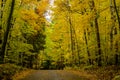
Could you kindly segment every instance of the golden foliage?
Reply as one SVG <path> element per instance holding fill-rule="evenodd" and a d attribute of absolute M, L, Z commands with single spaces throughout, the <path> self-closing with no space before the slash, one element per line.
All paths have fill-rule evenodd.
<path fill-rule="evenodd" d="M 25 10 L 21 10 L 21 15 L 23 16 L 21 16 L 23 20 L 27 21 L 28 20 L 37 20 L 39 16 L 33 12 L 35 11 L 33 10 L 27 10 L 23 9 Z"/>

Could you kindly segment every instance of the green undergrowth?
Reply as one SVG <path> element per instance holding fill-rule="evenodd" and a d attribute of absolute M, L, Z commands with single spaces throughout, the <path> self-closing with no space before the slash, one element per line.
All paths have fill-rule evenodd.
<path fill-rule="evenodd" d="M 120 80 L 120 66 L 113 66 L 115 65 L 111 66 L 101 67 L 96 67 L 92 68 L 94 67 L 89 67 L 85 68 L 85 72 L 86 70 L 89 74 L 93 74 L 97 76 L 98 80 Z"/>
<path fill-rule="evenodd" d="M 120 80 L 120 66 L 110 65 L 112 66 L 104 66 L 100 67 L 92 65 L 88 65 L 90 66 L 79 67 L 73 66 L 75 67 L 66 67 L 65 70 L 73 70 L 78 71 L 82 73 L 81 75 L 86 76 L 84 77 L 88 77 L 90 80 L 92 79 L 93 80 Z M 89 77 L 89 76 L 86 75 L 91 75 L 90 78 Z M 93 79 L 92 78 L 93 76 Z"/>
<path fill-rule="evenodd" d="M 25 70 L 26 69 L 19 66 L 12 64 L 1 64 L 0 67 L 0 80 L 14 80 L 12 78 L 14 77 L 11 77 L 15 75 L 15 74 L 20 72 L 21 71 Z"/>

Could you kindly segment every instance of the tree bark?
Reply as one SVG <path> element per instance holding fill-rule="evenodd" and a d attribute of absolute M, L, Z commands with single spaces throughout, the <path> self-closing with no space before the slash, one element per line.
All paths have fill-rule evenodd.
<path fill-rule="evenodd" d="M 1 51 L 0 55 L 1 59 L 0 57 L 1 61 L 0 59 L 1 63 L 4 63 L 4 59 L 6 48 L 6 46 L 8 38 L 9 33 L 11 26 L 11 22 L 14 9 L 15 1 L 16 0 L 12 0 L 11 4 L 11 8 L 9 16 L 7 21 L 6 32 L 4 34 L 3 42 Z"/>
<path fill-rule="evenodd" d="M 118 51 L 119 47 L 118 41 L 116 41 L 115 48 L 115 53 L 116 51 L 115 58 L 115 65 L 118 65 L 119 57 Z M 118 22 L 119 30 L 120 32 L 120 20 L 119 13 L 117 9 L 116 0 L 113 0 L 114 7 L 116 14 Z M 116 31 L 115 35 L 117 35 L 117 29 L 115 29 L 115 33 Z"/>
<path fill-rule="evenodd" d="M 72 26 L 73 28 L 71 18 L 71 10 L 69 5 L 69 1 L 67 0 L 67 5 L 66 5 L 68 10 L 68 14 L 70 14 L 66 17 L 68 17 L 68 19 L 70 30 L 70 36 L 71 44 L 70 42 L 71 46 L 71 52 L 72 56 L 71 59 L 72 57 L 71 66 L 72 64 L 72 67 L 75 62 L 74 49 L 74 42 L 73 35 L 73 31 Z"/>
<path fill-rule="evenodd" d="M 116 12 L 118 19 L 118 23 L 119 21 L 119 17 L 116 6 L 115 0 L 110 0 L 110 5 L 111 17 L 112 23 L 110 35 L 111 43 L 111 48 L 110 48 L 113 52 L 113 42 L 114 36 L 118 34 L 117 31 L 116 25 L 115 27 L 116 17 L 115 12 Z M 117 40 L 114 46 L 115 46 L 114 50 L 115 48 L 115 56 L 114 54 L 115 58 L 115 65 L 118 65 L 118 42 Z M 119 26 L 120 28 L 120 25 Z"/>
<path fill-rule="evenodd" d="M 118 65 L 119 60 L 118 49 L 118 41 L 116 41 L 115 46 L 115 65 Z M 115 32 L 114 35 L 117 35 L 117 28 L 115 28 Z"/>
<path fill-rule="evenodd" d="M 95 19 L 95 24 L 96 32 L 97 40 L 98 52 L 98 57 L 99 55 L 98 60 L 98 66 L 102 66 L 101 60 L 101 56 L 102 52 L 101 51 L 101 47 L 100 43 L 101 41 L 100 40 L 100 36 L 99 32 L 98 21 L 96 17 Z"/>
<path fill-rule="evenodd" d="M 0 54 L 1 52 L 2 39 L 2 21 L 3 15 L 4 3 L 5 5 L 4 0 L 1 0 L 0 11 Z"/>
<path fill-rule="evenodd" d="M 85 30 L 84 31 L 85 41 L 87 53 L 88 55 L 88 61 L 91 66 L 92 62 L 90 56 L 91 56 L 90 53 L 88 45 L 88 42 L 86 34 L 87 34 Z"/>
<path fill-rule="evenodd" d="M 119 28 L 119 32 L 120 30 L 120 20 L 119 13 L 117 9 L 116 0 L 113 0 L 114 7 L 116 14 L 118 22 Z"/>
<path fill-rule="evenodd" d="M 99 28 L 97 15 L 98 15 L 96 10 L 94 0 L 90 1 L 91 5 L 90 4 L 91 10 L 95 11 L 94 12 L 95 18 L 94 20 L 96 33 L 97 42 L 98 54 L 98 59 L 97 57 L 98 62 L 98 66 L 102 66 L 102 61 L 101 57 L 102 53 L 101 46 L 100 42 L 101 44 L 100 37 Z"/>

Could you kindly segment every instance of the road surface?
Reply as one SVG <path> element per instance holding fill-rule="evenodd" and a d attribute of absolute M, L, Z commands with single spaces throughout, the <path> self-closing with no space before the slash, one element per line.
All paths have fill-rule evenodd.
<path fill-rule="evenodd" d="M 79 73 L 77 74 L 71 71 L 63 70 L 40 70 L 36 71 L 26 76 L 25 78 L 21 79 L 22 80 L 89 80 L 91 79 L 87 79 L 79 75 Z"/>

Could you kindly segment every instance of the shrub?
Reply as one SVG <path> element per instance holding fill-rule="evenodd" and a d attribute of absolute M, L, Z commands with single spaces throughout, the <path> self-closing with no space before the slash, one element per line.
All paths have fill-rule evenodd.
<path fill-rule="evenodd" d="M 120 75 L 118 75 L 114 77 L 113 80 L 120 80 Z"/>
<path fill-rule="evenodd" d="M 13 64 L 1 64 L 0 67 L 0 79 L 5 80 L 12 80 L 12 76 L 16 73 L 22 70 L 23 70 L 23 68 L 19 66 L 17 66 Z"/>

